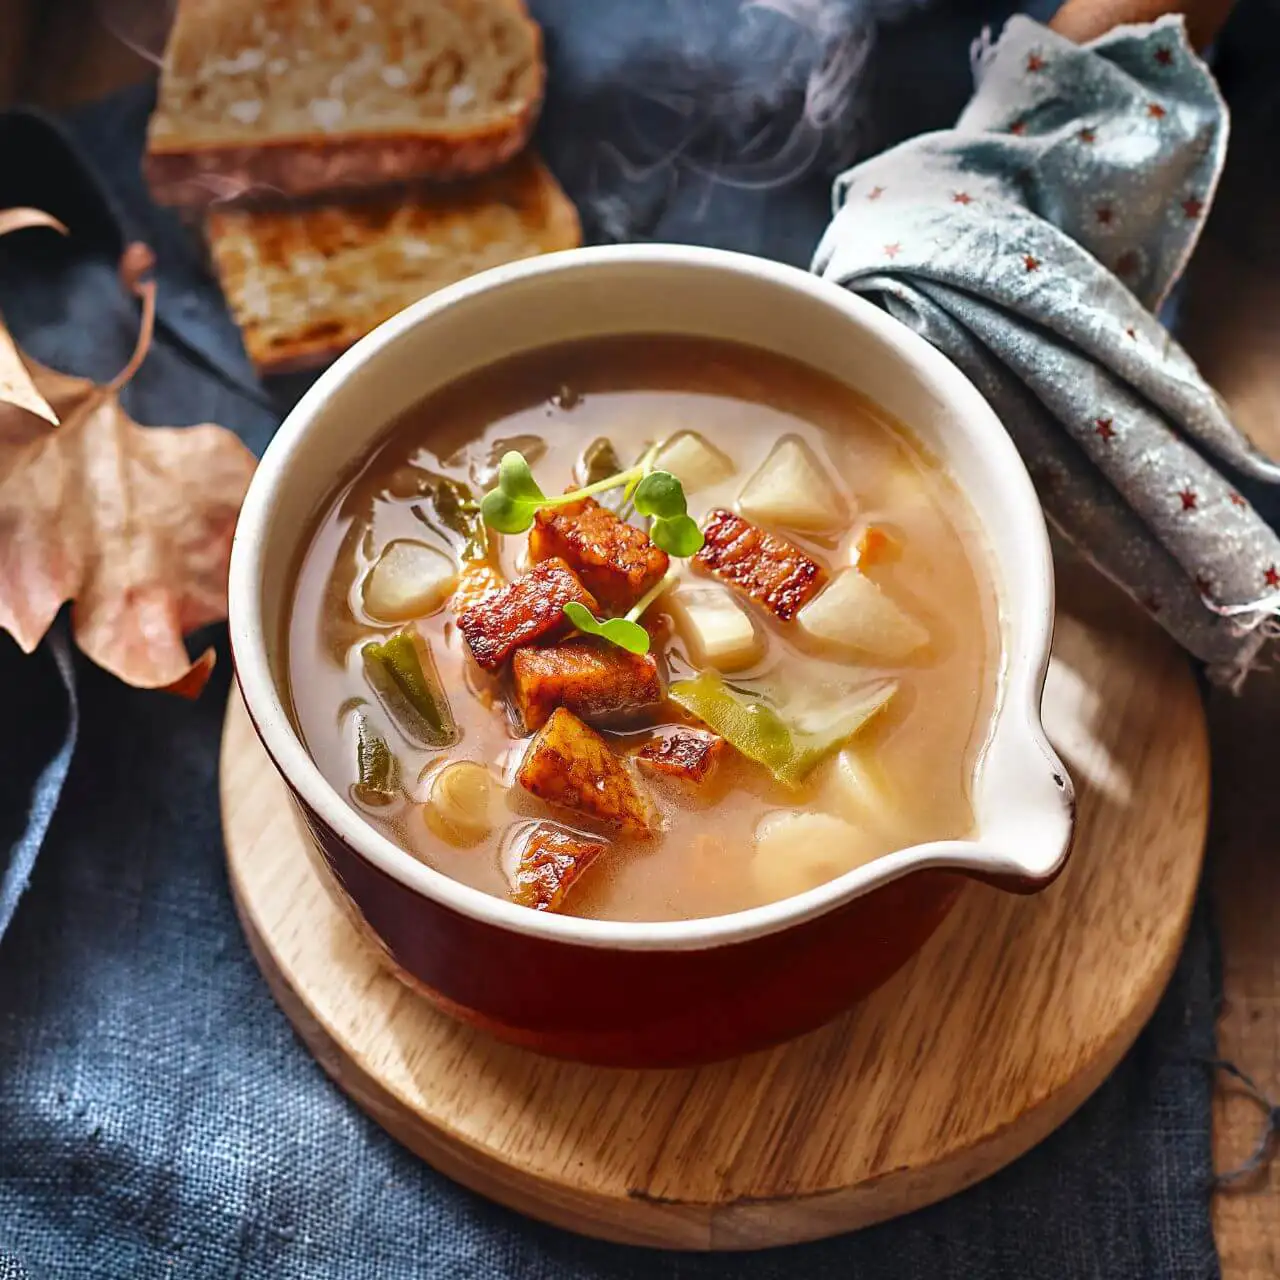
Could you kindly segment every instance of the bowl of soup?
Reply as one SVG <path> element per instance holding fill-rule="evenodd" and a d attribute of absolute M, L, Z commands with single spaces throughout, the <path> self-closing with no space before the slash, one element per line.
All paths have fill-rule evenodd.
<path fill-rule="evenodd" d="M 229 622 L 238 683 L 253 724 L 293 798 L 322 876 L 400 978 L 449 1014 L 540 1052 L 608 1064 L 647 1066 L 706 1061 L 763 1047 L 816 1027 L 889 978 L 928 940 L 970 879 L 1028 893 L 1049 884 L 1066 860 L 1073 826 L 1071 786 L 1039 719 L 1053 620 L 1053 576 L 1045 524 L 1026 471 L 995 414 L 961 373 L 922 339 L 865 301 L 798 270 L 741 255 L 676 245 L 575 249 L 497 269 L 430 296 L 383 325 L 334 364 L 298 403 L 266 452 L 243 507 L 232 554 Z"/>

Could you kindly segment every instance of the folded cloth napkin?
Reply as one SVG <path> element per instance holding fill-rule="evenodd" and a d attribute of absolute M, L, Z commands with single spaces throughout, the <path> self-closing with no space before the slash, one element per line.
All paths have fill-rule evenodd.
<path fill-rule="evenodd" d="M 1052 525 L 1221 677 L 1230 680 L 1247 672 L 1280 613 L 1280 540 L 1244 494 L 1249 482 L 1280 482 L 1280 467 L 1258 454 L 1232 425 L 1219 398 L 1154 315 L 1182 272 L 1202 227 L 1224 161 L 1228 114 L 1210 73 L 1188 45 L 1180 16 L 1111 32 L 1088 47 L 1075 46 L 1027 17 L 1015 16 L 994 46 L 984 39 L 975 50 L 976 93 L 954 128 L 910 140 L 847 171 L 836 183 L 836 214 L 813 259 L 816 272 L 870 298 L 920 333 L 966 371 L 1001 417 L 1027 463 Z"/>

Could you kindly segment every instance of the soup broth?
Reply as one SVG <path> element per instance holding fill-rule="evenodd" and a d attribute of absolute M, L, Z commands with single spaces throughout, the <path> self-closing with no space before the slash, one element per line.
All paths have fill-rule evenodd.
<path fill-rule="evenodd" d="M 653 921 L 719 915 L 793 895 L 903 846 L 972 832 L 971 787 L 993 706 L 1000 653 L 994 593 L 976 519 L 958 489 L 901 427 L 847 387 L 802 365 L 756 349 L 699 339 L 636 336 L 567 343 L 501 362 L 446 386 L 405 413 L 321 515 L 301 565 L 288 630 L 288 678 L 293 718 L 321 771 L 365 818 L 417 858 L 475 888 L 538 908 L 606 919 Z M 548 498 L 642 459 L 675 475 L 706 542 L 696 557 L 664 556 L 639 534 L 617 534 L 615 516 L 644 531 L 641 494 L 619 486 L 594 494 L 593 504 L 545 509 L 533 536 L 486 529 L 475 502 L 499 484 L 498 461 L 514 449 Z M 578 639 L 556 591 L 582 589 L 593 619 L 623 615 L 642 585 L 655 597 L 642 612 L 650 653 L 636 656 L 604 637 Z M 368 647 L 411 633 L 423 681 L 444 695 L 426 722 L 408 717 L 392 651 Z M 513 617 L 528 637 L 504 656 Z M 523 579 L 529 599 L 495 594 Z M 526 723 L 550 717 L 536 739 Z"/>

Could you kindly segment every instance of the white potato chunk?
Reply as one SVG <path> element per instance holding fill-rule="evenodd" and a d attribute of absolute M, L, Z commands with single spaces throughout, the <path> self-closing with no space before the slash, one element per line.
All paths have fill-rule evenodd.
<path fill-rule="evenodd" d="M 881 590 L 876 583 L 853 567 L 840 571 L 820 593 L 796 614 L 797 624 L 808 637 L 836 651 L 892 662 L 901 661 L 929 642 L 928 631 Z"/>
<path fill-rule="evenodd" d="M 869 507 L 875 516 L 909 524 L 919 519 L 937 515 L 937 507 L 927 475 L 907 457 L 900 457 L 890 465 L 868 494 L 864 495 L 864 506 Z"/>
<path fill-rule="evenodd" d="M 736 466 L 730 457 L 713 446 L 697 433 L 685 431 L 675 435 L 662 446 L 655 459 L 654 468 L 669 471 L 680 480 L 686 494 L 711 487 L 731 477 L 736 472 Z"/>
<path fill-rule="evenodd" d="M 868 827 L 895 844 L 905 837 L 907 819 L 900 802 L 878 762 L 869 751 L 851 744 L 838 752 L 822 766 L 816 803 L 819 808 L 828 810 L 864 829 Z"/>
<path fill-rule="evenodd" d="M 825 532 L 838 529 L 848 522 L 846 503 L 819 460 L 807 444 L 797 436 L 788 436 L 781 439 L 754 475 L 749 479 L 739 495 L 738 506 L 743 515 L 753 521 L 767 525 L 779 525 L 802 531 Z"/>
<path fill-rule="evenodd" d="M 796 895 L 823 884 L 875 858 L 882 850 L 874 836 L 842 819 L 826 813 L 787 810 L 770 813 L 761 820 L 756 833 L 756 846 L 751 865 L 754 882 L 762 901 L 776 901 Z"/>
<path fill-rule="evenodd" d="M 453 559 L 434 547 L 411 540 L 395 540 L 387 545 L 363 583 L 364 608 L 371 617 L 382 622 L 401 622 L 426 616 L 440 608 L 452 593 L 457 579 L 457 571 Z"/>
<path fill-rule="evenodd" d="M 445 766 L 432 778 L 425 816 L 426 823 L 435 833 L 451 844 L 463 846 L 475 843 L 489 835 L 496 823 L 501 790 L 487 767 L 475 761 L 458 761 Z"/>
<path fill-rule="evenodd" d="M 763 640 L 752 620 L 728 589 L 720 586 L 686 583 L 667 594 L 663 607 L 670 612 L 686 648 L 689 661 L 699 668 L 711 667 L 723 672 L 740 671 L 758 661 L 763 654 Z"/>

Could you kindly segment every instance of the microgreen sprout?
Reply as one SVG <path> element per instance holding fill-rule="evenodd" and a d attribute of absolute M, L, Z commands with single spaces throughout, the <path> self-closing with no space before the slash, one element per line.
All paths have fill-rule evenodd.
<path fill-rule="evenodd" d="M 537 510 L 565 505 L 623 486 L 625 501 L 631 501 L 637 513 L 652 518 L 649 533 L 653 543 L 674 556 L 685 558 L 694 555 L 703 545 L 703 535 L 688 513 L 684 491 L 678 478 L 666 471 L 651 469 L 658 448 L 654 445 L 635 466 L 565 494 L 548 496 L 541 491 L 524 456 L 514 450 L 503 455 L 499 466 L 497 487 L 484 496 L 480 508 L 486 525 L 504 534 L 519 534 L 531 528 Z"/>
<path fill-rule="evenodd" d="M 647 609 L 671 584 L 675 575 L 669 571 L 655 586 L 648 591 L 623 618 L 598 619 L 580 602 L 572 601 L 564 605 L 563 611 L 573 625 L 584 634 L 600 637 L 636 655 L 648 653 L 650 642 L 649 633 L 638 621 Z"/>

